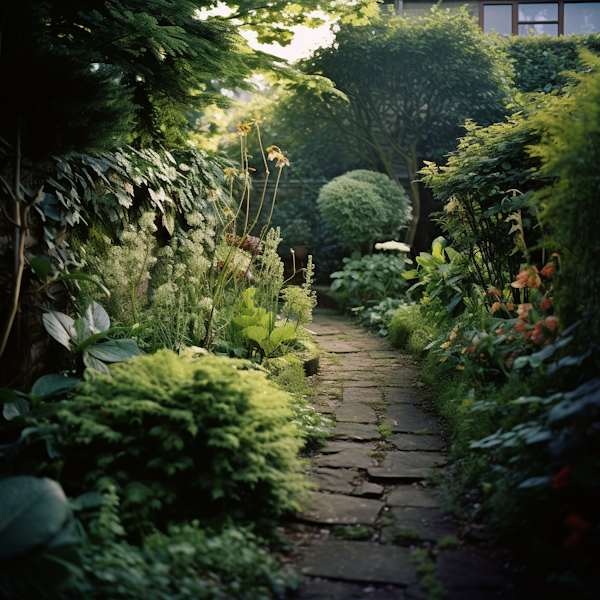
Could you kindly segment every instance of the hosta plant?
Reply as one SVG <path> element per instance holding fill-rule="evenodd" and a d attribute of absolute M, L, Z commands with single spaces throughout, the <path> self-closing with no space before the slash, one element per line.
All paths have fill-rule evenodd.
<path fill-rule="evenodd" d="M 123 330 L 123 328 L 110 328 L 110 319 L 105 310 L 97 302 L 93 301 L 85 309 L 82 315 L 75 319 L 63 313 L 55 311 L 47 311 L 42 317 L 44 327 L 51 336 L 68 350 L 76 354 L 81 353 L 85 366 L 109 375 L 107 362 L 111 363 L 124 361 L 140 353 L 136 342 L 132 339 L 106 339 L 112 333 Z"/>

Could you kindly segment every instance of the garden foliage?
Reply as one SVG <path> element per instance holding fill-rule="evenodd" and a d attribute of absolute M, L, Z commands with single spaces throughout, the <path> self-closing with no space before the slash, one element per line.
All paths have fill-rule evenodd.
<path fill-rule="evenodd" d="M 402 187 L 391 180 L 385 175 L 371 171 L 358 170 L 349 172 L 332 180 L 321 188 L 317 203 L 324 220 L 333 228 L 338 239 L 346 249 L 351 251 L 359 249 L 363 253 L 372 252 L 374 242 L 395 239 L 400 235 L 400 229 L 409 222 L 411 213 L 408 199 Z"/>
<path fill-rule="evenodd" d="M 479 489 L 478 504 L 464 502 L 463 507 L 476 519 L 488 515 L 493 525 L 507 535 L 518 536 L 529 559 L 558 594 L 575 593 L 593 599 L 600 589 L 600 582 L 590 557 L 598 553 L 599 425 L 598 363 L 600 282 L 594 266 L 598 252 L 595 151 L 598 139 L 600 90 L 599 59 L 584 51 L 577 60 L 585 73 L 569 75 L 575 83 L 544 95 L 532 95 L 510 122 L 481 129 L 468 124 L 467 134 L 444 167 L 427 166 L 424 179 L 446 205 L 440 220 L 451 243 L 466 267 L 464 303 L 450 321 L 434 322 L 426 301 L 420 315 L 426 319 L 429 352 L 423 376 L 434 389 L 434 398 L 453 435 L 451 476 L 466 486 Z M 405 346 L 419 328 L 407 318 L 410 309 L 403 309 L 391 320 L 391 339 Z M 415 275 L 426 286 L 429 272 L 422 267 Z M 551 43 L 526 41 L 524 47 Z M 419 343 L 411 351 L 424 348 Z"/>
<path fill-rule="evenodd" d="M 248 369 L 250 364 L 224 358 L 204 356 L 197 359 L 181 358 L 169 351 L 163 350 L 150 356 L 140 357 L 131 363 L 111 367 L 111 376 L 88 374 L 73 400 L 62 402 L 57 412 L 62 428 L 61 450 L 66 458 L 61 477 L 64 485 L 75 492 L 93 488 L 105 490 L 113 484 L 122 498 L 122 515 L 128 523 L 163 523 L 171 519 L 198 518 L 267 519 L 298 508 L 305 487 L 296 456 L 301 444 L 296 426 L 292 424 L 288 397 L 269 386 L 263 374 Z"/>

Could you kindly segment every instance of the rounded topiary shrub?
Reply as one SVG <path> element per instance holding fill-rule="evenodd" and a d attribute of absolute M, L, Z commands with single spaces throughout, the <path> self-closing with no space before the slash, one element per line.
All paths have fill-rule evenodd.
<path fill-rule="evenodd" d="M 411 210 L 408 198 L 402 187 L 383 174 L 365 170 L 354 170 L 336 178 L 321 188 L 317 202 L 320 212 L 327 224 L 331 226 L 340 242 L 346 249 L 353 250 L 360 248 L 364 254 L 370 252 L 375 242 L 396 239 L 401 228 L 411 220 Z"/>
<path fill-rule="evenodd" d="M 238 521 L 267 519 L 298 508 L 306 487 L 297 453 L 302 444 L 297 427 L 293 422 L 288 395 L 267 382 L 263 373 L 248 369 L 250 363 L 223 357 L 203 356 L 195 359 L 183 358 L 166 349 L 110 368 L 112 376 L 96 375 L 87 377 L 80 387 L 80 394 L 70 401 L 63 402 L 58 411 L 63 431 L 62 451 L 66 457 L 61 479 L 74 493 L 94 487 L 102 489 L 114 484 L 122 499 L 122 514 L 125 521 L 140 523 L 148 521 L 161 525 L 168 519 L 199 518 L 232 518 Z"/>

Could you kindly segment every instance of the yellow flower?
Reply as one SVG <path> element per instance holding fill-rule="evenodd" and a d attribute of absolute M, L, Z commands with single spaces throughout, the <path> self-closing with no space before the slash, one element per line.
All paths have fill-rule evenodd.
<path fill-rule="evenodd" d="M 448 341 L 439 346 L 441 347 L 439 348 L 445 349 L 451 346 L 451 341 Z"/>
<path fill-rule="evenodd" d="M 449 359 L 448 358 L 447 356 L 443 357 L 438 361 L 441 362 L 445 362 Z"/>
<path fill-rule="evenodd" d="M 457 337 L 457 333 L 456 332 L 452 332 L 449 338 L 450 341 L 452 341 Z"/>
<path fill-rule="evenodd" d="M 237 129 L 241 136 L 243 136 L 247 133 L 251 131 L 251 126 L 250 122 L 245 124 L 239 124 L 237 125 Z"/>
<path fill-rule="evenodd" d="M 461 365 L 458 365 L 456 368 L 456 369 L 461 371 L 465 370 L 465 367 Z"/>
<path fill-rule="evenodd" d="M 268 160 L 277 160 L 276 167 L 281 167 L 290 165 L 289 161 L 282 153 L 278 146 L 273 145 L 267 148 L 268 156 Z"/>

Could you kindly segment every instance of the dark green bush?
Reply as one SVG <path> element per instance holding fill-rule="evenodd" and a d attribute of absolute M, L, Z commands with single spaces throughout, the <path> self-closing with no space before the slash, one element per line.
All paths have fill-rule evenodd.
<path fill-rule="evenodd" d="M 88 526 L 88 538 L 79 552 L 84 577 L 72 581 L 64 597 L 74 598 L 124 600 L 188 600 L 241 598 L 245 600 L 263 600 L 274 597 L 282 597 L 286 589 L 295 586 L 296 576 L 282 573 L 275 557 L 265 551 L 265 542 L 246 528 L 226 527 L 219 533 L 200 528 L 198 522 L 170 527 L 168 533 L 156 532 L 146 537 L 141 547 L 129 543 L 123 539 L 125 532 L 120 522 L 116 508 L 117 499 L 113 492 L 106 495 L 106 503 Z"/>
<path fill-rule="evenodd" d="M 298 428 L 293 424 L 289 397 L 269 384 L 262 373 L 247 370 L 249 363 L 221 357 L 182 358 L 167 349 L 111 368 L 112 376 L 89 376 L 81 385 L 79 396 L 61 404 L 57 413 L 63 429 L 62 451 L 66 457 L 61 481 L 72 491 L 94 486 L 102 490 L 113 484 L 122 498 L 123 516 L 126 522 L 154 521 L 160 525 L 171 518 L 232 518 L 236 520 L 271 518 L 298 508 L 305 485 L 296 456 L 301 444 Z"/>
<path fill-rule="evenodd" d="M 363 254 L 371 251 L 374 243 L 379 240 L 384 241 L 397 238 L 401 227 L 410 219 L 410 208 L 406 194 L 401 186 L 390 181 L 388 177 L 379 173 L 363 170 L 352 171 L 334 179 L 321 188 L 317 202 L 320 211 L 326 223 L 332 227 L 340 243 L 348 250 L 360 249 Z"/>
<path fill-rule="evenodd" d="M 549 35 L 525 36 L 512 36 L 507 40 L 504 49 L 510 58 L 514 60 L 513 67 L 515 72 L 514 83 L 518 90 L 522 92 L 548 92 L 555 89 L 560 89 L 575 80 L 561 73 L 568 71 L 580 71 L 586 69 L 579 57 L 579 51 L 583 46 L 598 51 L 600 47 L 600 35 L 593 34 L 588 36 L 577 36 L 573 35 L 556 38 Z"/>

